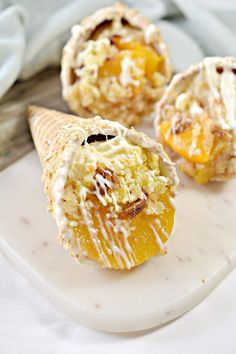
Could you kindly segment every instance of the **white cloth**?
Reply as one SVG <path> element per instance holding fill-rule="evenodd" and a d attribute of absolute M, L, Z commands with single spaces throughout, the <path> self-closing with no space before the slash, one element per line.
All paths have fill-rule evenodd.
<path fill-rule="evenodd" d="M 214 292 L 198 306 L 185 315 L 162 328 L 137 334 L 110 334 L 96 331 L 74 323 L 67 318 L 57 310 L 42 296 L 35 290 L 30 285 L 0 254 L 0 354 L 7 354 L 112 354 L 191 354 L 235 354 L 236 303 L 236 271 L 230 274 Z"/>
<path fill-rule="evenodd" d="M 114 0 L 79 0 L 75 1 L 69 0 L 1 0 L 0 6 L 0 97 L 8 90 L 18 77 L 22 79 L 28 78 L 48 65 L 60 64 L 61 49 L 69 35 L 69 30 L 74 24 L 100 7 L 112 4 Z M 169 21 L 159 24 L 169 45 L 174 65 L 176 70 L 183 70 L 192 63 L 198 61 L 205 55 L 231 55 L 236 56 L 236 23 L 235 19 L 236 13 L 236 4 L 231 0 L 224 0 L 224 8 L 221 1 L 213 2 L 213 0 L 207 2 L 210 6 L 210 10 L 199 4 L 199 1 L 179 0 L 125 0 L 128 4 L 139 8 L 143 14 L 148 16 L 155 22 L 167 16 Z M 182 32 L 176 26 L 184 28 L 186 32 Z M 198 41 L 202 47 L 204 54 L 198 45 Z M 191 33 L 192 37 L 186 33 Z"/>

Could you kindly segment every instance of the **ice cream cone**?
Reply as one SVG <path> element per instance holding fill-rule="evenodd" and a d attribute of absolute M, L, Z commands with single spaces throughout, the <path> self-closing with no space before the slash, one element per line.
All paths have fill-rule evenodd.
<path fill-rule="evenodd" d="M 180 169 L 198 183 L 203 184 L 213 181 L 225 181 L 236 177 L 236 160 L 235 155 L 236 133 L 236 117 L 235 113 L 236 99 L 236 75 L 235 71 L 236 63 L 236 59 L 232 57 L 209 57 L 198 63 L 191 66 L 185 71 L 175 75 L 158 104 L 156 112 L 156 118 L 154 122 L 158 140 L 162 141 L 166 146 L 169 152 L 178 162 Z M 168 124 L 172 128 L 167 130 Z M 189 139 L 190 145 L 185 143 Z M 179 150 L 180 143 L 183 147 Z M 188 139 L 184 138 L 188 135 Z"/>
<path fill-rule="evenodd" d="M 89 143 L 96 141 L 106 140 L 112 137 L 119 136 L 123 137 L 132 143 L 145 149 L 150 150 L 159 156 L 161 173 L 169 178 L 170 182 L 170 187 L 173 194 L 178 181 L 174 166 L 164 151 L 161 145 L 150 139 L 145 135 L 132 129 L 128 129 L 116 122 L 105 120 L 98 116 L 88 119 L 62 113 L 31 105 L 28 109 L 28 115 L 30 127 L 37 151 L 38 151 L 43 169 L 43 180 L 48 202 L 48 209 L 55 218 L 59 231 L 59 239 L 67 249 L 69 248 L 72 254 L 77 258 L 81 250 L 76 237 L 74 237 L 69 228 L 70 222 L 63 209 L 64 193 L 68 179 L 71 164 L 75 155 L 86 140 Z"/>
<path fill-rule="evenodd" d="M 117 123 L 104 120 L 102 118 L 97 116 L 90 119 L 86 119 L 37 106 L 29 106 L 27 111 L 31 133 L 43 168 L 43 180 L 45 187 L 45 191 L 48 197 L 48 206 L 51 213 L 55 209 L 54 205 L 55 199 L 53 196 L 53 189 L 58 176 L 58 170 L 68 165 L 69 161 L 74 149 L 75 145 L 81 145 L 89 136 L 101 134 L 105 136 L 110 135 L 116 136 L 122 131 L 127 130 L 123 126 Z"/>
<path fill-rule="evenodd" d="M 36 148 L 40 158 L 42 164 L 49 151 L 49 147 L 63 128 L 64 125 L 70 123 L 75 119 L 70 115 L 59 112 L 36 106 L 31 105 L 28 108 L 27 112 L 29 119 L 30 128 Z"/>
<path fill-rule="evenodd" d="M 136 10 L 120 3 L 109 7 L 103 8 L 83 20 L 79 25 L 75 25 L 72 29 L 72 35 L 63 51 L 61 69 L 62 95 L 72 111 L 84 117 L 90 117 L 97 113 L 111 120 L 118 121 L 129 127 L 139 123 L 142 118 L 150 114 L 154 110 L 154 105 L 160 98 L 172 74 L 172 67 L 167 47 L 161 36 L 159 29 Z M 152 74 L 155 79 L 150 81 L 144 71 L 138 67 L 138 61 L 131 62 L 132 50 L 128 56 L 128 63 L 122 59 L 121 66 L 125 68 L 121 72 L 107 77 L 100 77 L 99 70 L 106 67 L 106 62 L 118 63 L 120 57 L 125 58 L 123 51 L 115 46 L 112 37 L 118 37 L 126 42 L 143 44 L 143 50 L 134 51 L 136 57 L 137 52 L 142 63 L 146 60 L 144 47 L 153 53 L 157 60 L 161 60 L 161 69 L 159 68 Z M 133 71 L 135 66 L 139 73 L 143 72 L 142 80 L 138 84 L 139 80 L 127 72 Z M 137 86 L 132 87 L 131 80 L 135 80 Z M 153 83 L 156 79 L 157 86 L 153 89 Z M 96 57 L 92 58 L 91 52 L 96 53 Z M 78 74 L 80 67 L 83 72 Z M 116 51 L 123 56 L 117 56 Z M 152 62 L 152 67 L 155 60 L 146 62 Z M 126 78 L 120 81 L 120 77 Z M 79 59 L 81 64 L 76 63 Z M 107 48 L 107 41 L 110 43 Z M 105 70 L 109 75 L 109 70 Z M 145 84 L 141 83 L 144 79 Z M 116 68 L 120 66 L 115 64 Z"/>

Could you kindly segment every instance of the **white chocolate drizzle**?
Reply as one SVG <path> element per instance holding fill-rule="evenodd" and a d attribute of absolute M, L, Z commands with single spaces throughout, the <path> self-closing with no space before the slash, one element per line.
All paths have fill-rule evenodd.
<path fill-rule="evenodd" d="M 158 40 L 158 34 L 159 32 L 157 28 L 154 24 L 151 24 L 145 29 L 144 34 L 145 41 L 148 45 L 149 44 L 155 41 L 156 40 Z"/>
<path fill-rule="evenodd" d="M 70 164 L 73 161 L 75 154 L 78 150 L 78 142 L 74 141 L 64 151 L 62 156 L 61 165 L 57 170 L 56 181 L 54 185 L 53 192 L 55 203 L 54 211 L 57 224 L 68 243 L 73 236 L 73 231 L 71 234 L 71 228 L 75 228 L 82 223 L 86 226 L 91 243 L 94 247 L 102 264 L 108 267 L 112 266 L 109 256 L 112 255 L 120 268 L 132 268 L 137 262 L 136 256 L 130 244 L 129 239 L 132 229 L 127 227 L 129 221 L 119 219 L 118 212 L 120 212 L 120 207 L 115 193 L 108 193 L 108 189 L 112 187 L 109 180 L 104 179 L 102 175 L 97 174 L 95 179 L 93 180 L 94 190 L 81 185 L 78 204 L 83 220 L 68 220 L 64 212 L 63 201 L 64 191 L 69 172 Z M 115 153 L 122 154 L 126 154 L 129 147 L 125 138 L 121 140 L 121 146 L 113 145 L 107 150 L 103 151 L 102 159 L 98 161 L 106 166 L 107 158 Z M 112 204 L 113 206 L 107 214 L 105 222 L 95 207 L 93 216 L 89 209 L 93 207 L 93 202 L 87 200 L 87 196 L 92 194 L 95 195 L 102 205 L 106 206 Z M 91 162 L 97 166 L 97 159 L 96 154 L 92 154 L 92 158 Z M 109 169 L 109 165 L 104 169 L 108 175 L 113 176 Z M 76 254 L 81 251 L 81 256 L 85 255 L 86 251 L 76 249 Z M 143 160 L 137 156 L 137 163 L 142 164 Z M 90 145 L 85 142 L 83 149 Z M 118 123 L 117 130 L 121 127 Z M 98 232 L 102 235 L 98 238 Z M 77 244 L 81 244 L 79 238 Z M 155 229 L 155 238 L 157 234 Z M 84 130 L 80 130 L 85 134 Z"/>
<path fill-rule="evenodd" d="M 156 218 L 155 223 L 161 231 L 164 236 L 165 236 L 166 240 L 169 239 L 169 235 L 162 226 L 160 221 L 157 219 Z"/>
<path fill-rule="evenodd" d="M 232 129 L 236 130 L 236 77 L 231 70 L 229 71 L 225 71 L 221 76 L 221 90 L 223 101 L 224 101 L 227 114 L 227 118 L 226 116 L 228 127 L 229 125 L 229 129 L 234 128 Z"/>
<path fill-rule="evenodd" d="M 223 61 L 221 66 L 220 64 L 219 58 L 207 58 L 203 61 L 206 74 L 206 79 L 216 104 L 217 102 L 220 107 L 219 102 L 222 97 L 225 108 L 225 114 L 219 107 L 217 117 L 211 116 L 215 119 L 217 119 L 218 123 L 223 129 L 236 131 L 236 76 L 232 70 L 232 65 L 227 63 L 227 58 Z M 222 73 L 217 73 L 217 67 L 219 67 L 222 66 Z M 214 101 L 212 102 L 210 101 L 212 108 L 211 106 L 211 111 L 214 112 Z"/>
<path fill-rule="evenodd" d="M 116 245 L 113 239 L 114 238 L 109 237 L 103 221 L 99 213 L 98 212 L 95 214 L 99 223 L 99 225 L 101 232 L 108 244 L 108 248 L 107 249 L 108 254 L 113 254 L 113 255 L 117 262 L 120 267 L 124 266 L 123 265 L 120 255 L 119 249 Z"/>
<path fill-rule="evenodd" d="M 117 238 L 117 242 L 118 244 L 117 251 L 122 258 L 124 263 L 129 270 L 132 266 L 132 263 L 131 263 L 125 250 L 122 245 L 121 241 L 120 240 L 118 236 Z M 106 220 L 106 225 L 111 233 L 112 234 L 113 232 L 117 234 L 118 232 L 114 225 L 110 220 Z"/>
<path fill-rule="evenodd" d="M 186 110 L 189 100 L 189 96 L 188 93 L 184 92 L 184 93 L 179 94 L 176 99 L 175 104 L 176 109 L 182 111 Z"/>
<path fill-rule="evenodd" d="M 164 245 L 154 225 L 150 224 L 150 228 L 151 228 L 154 234 L 156 241 L 156 242 L 160 249 L 161 251 L 164 247 Z"/>
<path fill-rule="evenodd" d="M 174 198 L 170 196 L 169 197 L 168 199 L 171 206 L 175 211 L 176 208 L 176 203 Z"/>
<path fill-rule="evenodd" d="M 106 255 L 103 251 L 103 250 L 100 246 L 100 241 L 97 237 L 97 231 L 94 227 L 91 216 L 87 208 L 83 199 L 82 198 L 79 206 L 85 223 L 85 224 L 90 235 L 90 238 L 92 242 L 95 247 L 99 257 L 107 266 L 110 266 L 110 263 Z"/>

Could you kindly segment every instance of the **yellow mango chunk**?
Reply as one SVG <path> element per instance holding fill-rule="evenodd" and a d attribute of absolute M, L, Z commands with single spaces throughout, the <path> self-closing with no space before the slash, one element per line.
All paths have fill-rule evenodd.
<path fill-rule="evenodd" d="M 195 118 L 185 129 L 179 131 L 174 127 L 172 126 L 170 121 L 164 121 L 161 123 L 160 130 L 162 136 L 165 142 L 179 155 L 186 160 L 181 161 L 180 168 L 182 171 L 191 177 L 199 184 L 204 184 L 211 180 L 214 175 L 214 161 L 227 147 L 228 141 L 230 137 L 227 135 L 217 136 L 212 133 L 212 120 L 205 116 Z"/>
<path fill-rule="evenodd" d="M 214 175 L 214 159 L 221 153 L 225 150 L 227 146 L 227 142 L 226 140 L 222 140 L 218 138 L 214 138 L 214 144 L 211 155 L 211 160 L 206 163 L 201 165 L 200 167 L 198 164 L 198 168 L 192 164 L 186 161 L 183 161 L 180 165 L 180 169 L 185 173 L 191 177 L 199 184 L 203 184 L 207 183 L 211 180 Z"/>
<path fill-rule="evenodd" d="M 108 216 L 110 212 L 109 208 L 101 205 L 94 196 L 90 201 L 94 204 L 90 210 L 90 214 L 94 230 L 96 230 L 96 243 L 94 240 L 83 220 L 84 220 L 81 214 L 81 221 L 77 226 L 73 228 L 73 233 L 77 238 L 81 248 L 88 258 L 97 262 L 103 266 L 116 269 L 127 269 L 138 265 L 144 262 L 153 256 L 165 250 L 164 245 L 168 239 L 173 227 L 174 217 L 174 210 L 169 197 L 169 192 L 159 196 L 159 200 L 164 204 L 164 210 L 162 214 L 158 215 L 147 215 L 144 209 L 132 219 L 127 218 L 128 228 L 125 232 L 116 231 L 114 227 L 119 223 L 119 218 Z M 126 231 L 130 231 L 130 235 L 125 237 Z"/>
<path fill-rule="evenodd" d="M 115 56 L 113 58 L 107 59 L 103 65 L 99 68 L 99 77 L 103 78 L 104 77 L 108 77 L 113 76 L 117 77 L 120 75 L 121 71 L 121 63 L 124 57 L 123 53 L 120 52 Z"/>
<path fill-rule="evenodd" d="M 107 59 L 103 65 L 99 69 L 99 78 L 108 77 L 112 76 L 119 77 L 121 73 L 122 69 L 122 61 L 125 57 L 129 57 L 135 64 L 139 71 L 139 75 L 133 78 L 140 81 L 140 86 L 142 83 L 142 79 L 146 78 L 151 81 L 153 74 L 157 71 L 161 71 L 163 63 L 163 57 L 158 55 L 151 47 L 142 44 L 138 42 L 132 41 L 123 41 L 118 37 L 114 37 L 113 42 L 117 47 L 120 51 L 113 58 Z"/>
<path fill-rule="evenodd" d="M 116 37 L 114 41 L 119 49 L 122 50 L 127 50 L 131 51 L 133 60 L 143 58 L 144 66 L 145 77 L 147 77 L 150 81 L 152 78 L 152 76 L 154 72 L 159 71 L 161 70 L 163 62 L 163 57 L 157 54 L 150 46 L 144 45 L 138 42 L 132 41 L 124 41 L 117 39 L 120 37 Z"/>
<path fill-rule="evenodd" d="M 177 133 L 172 133 L 172 127 L 170 121 L 163 121 L 161 124 L 160 131 L 162 136 L 167 144 L 178 154 L 188 160 L 192 162 L 197 163 L 204 164 L 211 160 L 212 156 L 212 152 L 214 141 L 214 137 L 210 131 L 211 123 L 211 119 L 205 119 L 197 118 L 196 120 L 181 132 Z"/>
<path fill-rule="evenodd" d="M 196 183 L 201 184 L 205 184 L 209 182 L 214 175 L 213 165 L 213 161 L 211 161 L 205 164 L 198 166 L 198 168 L 195 168 L 194 164 L 192 164 L 186 161 L 182 161 L 179 167 L 183 172 L 194 179 Z"/>

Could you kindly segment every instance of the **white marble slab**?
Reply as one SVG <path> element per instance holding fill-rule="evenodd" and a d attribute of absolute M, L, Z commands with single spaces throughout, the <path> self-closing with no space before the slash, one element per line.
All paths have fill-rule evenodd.
<path fill-rule="evenodd" d="M 36 153 L 32 152 L 21 160 L 0 174 L 0 247 L 3 252 L 26 276 L 40 290 L 57 306 L 79 322 L 88 326 L 107 331 L 127 332 L 141 330 L 162 324 L 184 313 L 200 302 L 229 272 L 236 265 L 236 203 L 235 198 L 236 180 L 223 184 L 211 184 L 207 186 L 197 186 L 187 177 L 181 176 L 181 185 L 177 199 L 177 210 L 175 227 L 167 255 L 156 258 L 130 272 L 109 271 L 98 268 L 89 268 L 76 264 L 69 255 L 56 241 L 56 228 L 51 216 L 46 213 L 46 203 L 41 182 L 41 169 Z"/>

